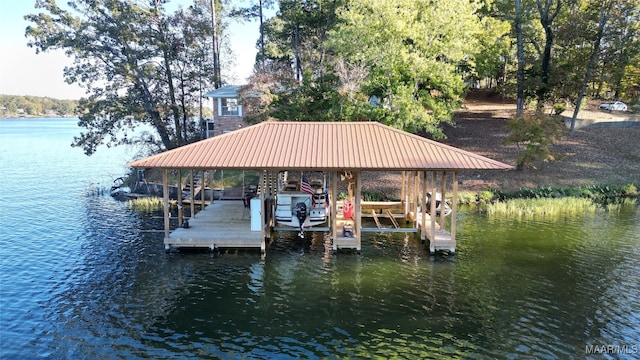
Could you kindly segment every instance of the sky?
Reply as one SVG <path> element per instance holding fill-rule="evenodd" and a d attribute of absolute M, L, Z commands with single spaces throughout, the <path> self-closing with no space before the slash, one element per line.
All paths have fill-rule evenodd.
<path fill-rule="evenodd" d="M 31 13 L 36 13 L 35 0 L 0 0 L 0 94 L 7 95 L 26 95 L 48 97 L 59 99 L 78 99 L 85 96 L 84 90 L 78 85 L 66 83 L 63 78 L 63 71 L 64 67 L 71 64 L 72 60 L 66 57 L 63 51 L 55 51 L 37 54 L 34 48 L 27 47 L 28 40 L 25 36 L 25 28 L 29 25 L 24 16 Z M 245 83 L 252 70 L 256 52 L 255 45 L 259 35 L 258 22 L 246 22 L 241 24 L 233 23 L 230 27 L 232 48 L 235 56 L 235 76 L 240 83 Z M 171 0 L 172 5 L 180 4 L 186 7 L 192 4 L 192 0 Z M 66 1 L 59 1 L 62 5 Z"/>

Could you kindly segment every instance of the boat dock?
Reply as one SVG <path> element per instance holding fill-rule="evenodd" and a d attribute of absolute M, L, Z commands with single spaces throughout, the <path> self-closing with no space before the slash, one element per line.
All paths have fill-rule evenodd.
<path fill-rule="evenodd" d="M 329 231 L 334 250 L 349 248 L 361 251 L 363 232 L 419 232 L 421 239 L 429 242 L 429 251 L 432 255 L 436 250 L 455 251 L 458 172 L 469 170 L 510 170 L 512 166 L 372 121 L 346 122 L 329 122 L 266 121 L 177 148 L 129 163 L 132 167 L 140 169 L 153 168 L 162 169 L 163 178 L 165 247 L 207 247 L 213 249 L 220 247 L 258 247 L 264 252 L 272 231 L 289 224 L 276 222 L 277 198 L 284 193 L 278 185 L 278 174 L 283 171 L 315 172 L 323 172 L 329 179 L 323 187 L 330 205 L 326 223 L 319 223 L 317 228 L 299 229 L 306 231 Z M 182 173 L 191 171 L 190 189 L 204 185 L 194 181 L 194 171 L 210 172 L 221 170 L 243 170 L 259 171 L 259 178 L 253 197 L 241 200 L 215 201 L 189 220 L 189 226 L 176 229 L 171 233 L 169 206 L 169 172 L 178 176 L 171 183 L 183 184 Z M 363 199 L 362 172 L 399 172 L 401 176 L 399 200 L 390 202 L 369 202 Z M 437 195 L 445 201 L 448 189 L 453 200 L 450 221 L 445 221 L 445 211 L 435 219 Z M 372 217 L 376 227 L 362 227 L 362 217 Z M 183 215 L 182 192 L 178 192 L 179 220 Z M 347 206 L 339 213 L 337 203 L 341 197 Z M 429 194 L 436 194 L 427 211 Z M 428 214 L 434 214 L 427 222 Z M 305 221 L 301 215 L 297 221 Z"/>
<path fill-rule="evenodd" d="M 222 247 L 245 248 L 265 248 L 265 243 L 261 230 L 251 231 L 251 214 L 244 206 L 242 201 L 232 200 L 218 200 L 208 206 L 188 220 L 189 228 L 181 227 L 177 228 L 164 239 L 165 249 L 184 247 L 203 247 L 213 249 Z"/>

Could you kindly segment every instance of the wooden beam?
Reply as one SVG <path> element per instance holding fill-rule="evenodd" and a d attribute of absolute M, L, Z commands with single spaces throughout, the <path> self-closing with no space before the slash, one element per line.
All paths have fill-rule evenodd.
<path fill-rule="evenodd" d="M 435 254 L 435 248 L 436 216 L 436 195 L 437 191 L 436 184 L 436 176 L 435 172 L 431 172 L 431 176 L 432 180 L 431 181 L 432 188 L 431 192 L 430 207 L 430 254 Z"/>
<path fill-rule="evenodd" d="M 392 222 L 392 223 L 396 229 L 400 227 L 398 222 L 395 218 L 393 214 L 392 214 L 390 210 L 386 210 L 386 213 L 388 217 L 389 217 Z"/>
<path fill-rule="evenodd" d="M 337 252 L 337 241 L 336 243 L 337 235 L 337 189 L 338 175 L 338 171 L 331 171 L 330 188 L 330 192 L 329 196 L 331 209 L 330 210 L 330 219 L 331 235 L 333 250 Z"/>
<path fill-rule="evenodd" d="M 406 173 L 407 172 L 403 171 L 401 173 L 401 190 L 400 199 L 404 206 L 404 211 L 406 217 L 407 212 L 406 203 L 406 198 L 405 179 Z"/>
<path fill-rule="evenodd" d="M 265 192 L 261 190 L 260 195 L 260 204 L 261 228 L 261 238 L 263 239 L 263 243 L 266 237 L 265 228 L 266 219 L 265 218 L 265 195 L 264 197 Z M 265 184 L 265 171 L 261 171 L 259 180 L 260 184 Z"/>
<path fill-rule="evenodd" d="M 421 231 L 421 240 L 425 240 L 426 234 L 426 218 L 427 212 L 426 199 L 428 190 L 427 183 L 428 185 L 427 176 L 427 171 L 422 171 L 422 185 L 421 200 L 420 198 L 421 204 L 421 225 L 420 223 Z"/>
<path fill-rule="evenodd" d="M 200 170 L 201 172 L 201 177 L 200 175 L 201 182 L 200 186 L 201 204 L 201 211 L 205 209 L 205 172 L 204 170 Z M 213 196 L 213 188 L 212 190 L 212 198 Z"/>
<path fill-rule="evenodd" d="M 361 204 L 361 200 L 362 180 L 361 171 L 356 171 L 355 182 L 355 201 L 354 212 L 355 216 L 354 221 L 354 228 L 356 239 L 356 249 L 359 253 L 361 250 L 361 243 L 362 239 L 361 224 L 362 213 Z"/>
<path fill-rule="evenodd" d="M 445 229 L 445 215 L 446 211 L 445 210 L 446 188 L 447 176 L 447 172 L 443 171 L 442 173 L 441 196 L 441 204 L 440 223 L 440 227 L 441 229 Z"/>
<path fill-rule="evenodd" d="M 451 222 L 451 239 L 455 244 L 456 238 L 456 228 L 457 216 L 458 198 L 457 200 L 458 183 L 457 172 L 453 171 L 453 185 L 452 183 L 453 189 L 452 207 Z"/>
<path fill-rule="evenodd" d="M 404 206 L 404 216 L 406 220 L 408 218 L 409 208 L 409 198 L 407 192 L 408 191 L 407 186 L 407 173 L 406 171 L 402 171 L 402 190 L 401 201 L 403 202 Z"/>
<path fill-rule="evenodd" d="M 413 174 L 413 181 L 412 185 L 414 189 L 413 192 L 414 193 L 413 198 L 414 206 L 413 206 L 416 219 L 417 220 L 418 207 L 420 203 L 419 196 L 420 191 L 419 182 L 419 171 L 414 171 Z M 417 221 L 415 224 L 416 228 L 417 226 Z"/>
<path fill-rule="evenodd" d="M 191 197 L 190 206 L 190 216 L 192 219 L 195 215 L 195 208 L 194 203 L 195 201 L 194 196 L 195 198 L 194 179 L 194 171 L 192 168 L 190 171 L 190 178 L 191 176 L 190 183 L 190 193 Z"/>
<path fill-rule="evenodd" d="M 377 215 L 376 211 L 373 209 L 370 210 L 370 211 L 378 229 L 381 229 L 382 227 Z"/>
<path fill-rule="evenodd" d="M 168 169 L 163 169 L 163 204 L 164 226 L 164 231 L 165 239 L 168 239 L 170 234 L 170 230 L 169 207 L 169 196 L 168 173 Z"/>
<path fill-rule="evenodd" d="M 267 227 L 264 225 L 267 224 L 267 219 L 268 217 L 266 213 L 267 211 L 265 202 L 266 196 L 266 191 L 261 191 L 259 195 L 260 199 L 261 233 L 261 252 L 262 256 L 266 256 L 266 240 L 267 236 L 270 237 L 271 228 L 268 227 L 269 234 L 267 234 Z M 260 171 L 260 184 L 264 184 L 268 179 L 264 179 L 267 173 L 264 169 L 263 171 Z M 245 196 L 243 192 L 243 199 Z M 244 193 L 244 187 L 243 190 Z"/>
<path fill-rule="evenodd" d="M 178 170 L 178 184 L 177 188 L 178 212 L 178 226 L 182 226 L 183 224 L 184 216 L 182 192 L 182 170 Z"/>

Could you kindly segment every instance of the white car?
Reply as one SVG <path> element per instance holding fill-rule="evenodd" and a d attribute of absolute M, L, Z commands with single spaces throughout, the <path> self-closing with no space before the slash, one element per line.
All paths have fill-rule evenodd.
<path fill-rule="evenodd" d="M 611 103 L 604 103 L 599 106 L 599 108 L 603 110 L 614 111 L 627 111 L 627 106 L 625 103 L 618 101 Z"/>

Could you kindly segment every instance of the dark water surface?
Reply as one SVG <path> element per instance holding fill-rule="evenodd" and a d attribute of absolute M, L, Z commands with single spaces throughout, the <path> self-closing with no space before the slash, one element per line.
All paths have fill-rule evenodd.
<path fill-rule="evenodd" d="M 332 255 L 329 242 L 320 234 L 308 235 L 303 241 L 288 233 L 280 233 L 264 259 L 255 251 L 164 254 L 162 234 L 140 231 L 162 227 L 158 220 L 132 211 L 125 205 L 97 192 L 124 172 L 125 149 L 101 149 L 91 158 L 68 145 L 78 132 L 74 120 L 0 120 L 0 359 L 47 358 L 276 358 L 287 359 L 310 358 L 633 358 L 640 345 L 640 212 L 633 206 L 616 213 L 568 219 L 521 221 L 488 217 L 466 210 L 460 214 L 458 254 L 432 257 L 417 240 L 399 235 L 366 235 L 361 255 L 348 252 Z M 621 351 L 591 354 L 595 346 L 617 345 Z"/>

